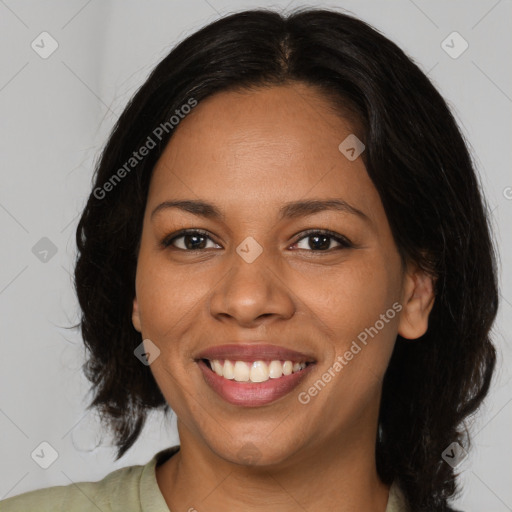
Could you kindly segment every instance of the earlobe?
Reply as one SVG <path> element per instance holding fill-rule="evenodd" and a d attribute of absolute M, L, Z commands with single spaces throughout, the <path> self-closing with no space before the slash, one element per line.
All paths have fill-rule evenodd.
<path fill-rule="evenodd" d="M 434 290 L 435 279 L 429 274 L 417 268 L 412 272 L 407 274 L 405 279 L 402 301 L 403 308 L 400 318 L 398 328 L 398 334 L 404 338 L 409 339 L 416 339 L 424 335 L 428 328 L 428 318 L 433 306 L 435 297 Z"/>
<path fill-rule="evenodd" d="M 139 332 L 141 332 L 141 325 L 138 304 L 136 296 L 133 301 L 132 318 L 132 323 L 135 329 Z"/>

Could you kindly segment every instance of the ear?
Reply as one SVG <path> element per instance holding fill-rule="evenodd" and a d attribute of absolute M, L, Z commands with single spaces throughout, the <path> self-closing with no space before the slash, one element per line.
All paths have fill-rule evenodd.
<path fill-rule="evenodd" d="M 141 325 L 139 309 L 138 304 L 136 296 L 133 301 L 132 318 L 132 323 L 135 329 L 139 332 L 141 332 Z"/>
<path fill-rule="evenodd" d="M 428 318 L 433 306 L 435 297 L 434 288 L 435 278 L 429 274 L 416 267 L 406 273 L 404 282 L 402 300 L 403 309 L 401 313 L 398 328 L 398 334 L 404 338 L 409 339 L 416 339 L 424 335 L 428 327 Z"/>

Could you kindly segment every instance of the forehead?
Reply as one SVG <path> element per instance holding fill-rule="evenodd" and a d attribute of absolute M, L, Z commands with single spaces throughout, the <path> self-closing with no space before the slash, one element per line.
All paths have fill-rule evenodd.
<path fill-rule="evenodd" d="M 306 197 L 330 194 L 334 196 L 342 195 L 370 211 L 374 209 L 378 196 L 360 158 L 350 162 L 337 148 L 354 130 L 350 122 L 335 111 L 331 103 L 314 89 L 301 83 L 235 92 L 229 91 L 218 93 L 199 103 L 187 117 L 180 122 L 154 169 L 150 189 L 150 201 L 185 197 L 218 198 L 218 202 L 228 201 L 232 205 L 261 205 L 262 200 L 281 202 Z"/>

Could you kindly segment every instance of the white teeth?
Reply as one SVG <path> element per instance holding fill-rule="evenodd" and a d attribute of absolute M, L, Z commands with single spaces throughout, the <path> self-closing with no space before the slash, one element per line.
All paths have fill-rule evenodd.
<path fill-rule="evenodd" d="M 276 360 L 272 361 L 271 362 L 269 366 L 269 377 L 274 379 L 277 378 L 281 377 L 283 373 L 283 370 L 282 365 L 280 361 L 274 361 Z"/>
<path fill-rule="evenodd" d="M 293 362 L 289 360 L 283 362 L 279 360 L 273 360 L 269 362 L 258 360 L 251 363 L 243 361 L 234 361 L 226 360 L 222 362 L 218 360 L 213 360 L 209 362 L 212 370 L 218 375 L 230 380 L 234 380 L 238 382 L 252 382 L 254 383 L 265 382 L 271 379 L 276 379 L 300 371 L 306 367 L 306 362 Z"/>
<path fill-rule="evenodd" d="M 226 360 L 223 367 L 219 362 L 219 366 L 220 365 L 222 369 L 222 373 L 220 375 L 227 379 L 232 380 L 234 379 L 234 367 L 232 363 L 228 360 Z"/>
<path fill-rule="evenodd" d="M 212 360 L 212 365 L 213 369 L 217 375 L 222 376 L 223 376 L 223 367 L 219 361 L 218 360 L 214 360 L 213 362 Z"/>
<path fill-rule="evenodd" d="M 250 371 L 250 382 L 263 382 L 269 380 L 269 369 L 267 364 L 263 361 L 255 361 L 252 365 Z"/>
<path fill-rule="evenodd" d="M 249 365 L 245 362 L 241 361 L 236 361 L 235 365 L 234 366 L 234 377 L 235 381 L 241 382 L 245 382 L 250 380 L 250 369 Z"/>

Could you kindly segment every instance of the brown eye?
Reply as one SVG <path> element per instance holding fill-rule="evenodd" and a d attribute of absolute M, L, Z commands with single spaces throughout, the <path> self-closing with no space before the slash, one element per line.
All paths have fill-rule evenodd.
<path fill-rule="evenodd" d="M 208 248 L 220 248 L 220 246 L 211 239 L 206 232 L 195 230 L 189 230 L 185 231 L 181 231 L 179 234 L 175 234 L 165 238 L 162 243 L 164 247 L 172 246 L 172 247 L 180 250 L 189 251 L 200 250 Z M 207 247 L 208 242 L 212 242 L 213 246 Z"/>
<path fill-rule="evenodd" d="M 296 247 L 301 250 L 310 250 L 316 252 L 326 252 L 338 248 L 348 248 L 353 247 L 350 241 L 341 235 L 328 231 L 312 231 L 306 232 L 305 236 L 303 236 L 293 245 L 297 245 L 303 242 L 303 246 Z M 339 245 L 333 245 L 333 242 Z"/>

